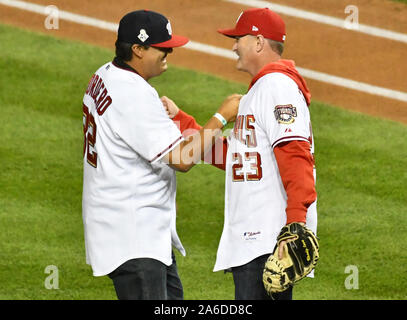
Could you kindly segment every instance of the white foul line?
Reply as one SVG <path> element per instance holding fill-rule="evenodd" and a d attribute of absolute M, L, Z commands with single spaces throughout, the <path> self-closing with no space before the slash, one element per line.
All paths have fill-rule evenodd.
<path fill-rule="evenodd" d="M 407 102 L 407 93 L 375 86 L 368 84 L 315 71 L 308 69 L 297 67 L 298 71 L 305 77 L 310 79 L 351 89 L 400 101 Z M 72 22 L 110 31 L 117 32 L 118 28 L 118 24 L 105 21 L 90 17 L 80 15 L 61 10 L 58 10 L 59 19 L 60 19 Z M 221 48 L 197 42 L 191 41 L 185 46 L 185 48 L 229 59 L 236 60 L 236 55 L 230 50 Z M 19 0 L 0 0 L 0 4 L 13 7 L 47 16 L 46 9 L 48 7 Z"/>
<path fill-rule="evenodd" d="M 251 7 L 257 7 L 262 8 L 267 7 L 276 12 L 285 15 L 308 20 L 341 28 L 367 34 L 373 36 L 385 38 L 396 41 L 407 43 L 407 35 L 402 33 L 395 32 L 363 24 L 358 23 L 356 27 L 351 29 L 346 27 L 345 18 L 341 19 L 304 10 L 282 5 L 272 3 L 268 1 L 258 0 L 222 0 Z"/>
<path fill-rule="evenodd" d="M 58 10 L 58 18 L 64 20 L 76 23 L 94 27 L 106 30 L 117 32 L 118 28 L 118 24 L 112 23 L 97 19 L 89 17 L 71 13 L 63 10 Z M 44 6 L 23 1 L 15 0 L 0 0 L 0 4 L 32 12 L 43 15 L 49 15 L 46 11 L 47 6 Z"/>

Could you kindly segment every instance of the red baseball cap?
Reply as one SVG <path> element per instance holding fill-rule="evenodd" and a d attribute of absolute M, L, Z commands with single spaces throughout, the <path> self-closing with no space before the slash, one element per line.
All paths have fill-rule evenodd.
<path fill-rule="evenodd" d="M 255 8 L 253 9 L 249 9 L 242 12 L 237 20 L 235 28 L 231 29 L 219 29 L 218 32 L 229 37 L 234 37 L 248 35 L 262 35 L 266 38 L 280 42 L 285 42 L 286 34 L 285 24 L 281 17 L 276 13 L 267 8 Z"/>
<path fill-rule="evenodd" d="M 120 20 L 118 32 L 118 39 L 119 41 L 157 47 L 168 48 L 179 47 L 185 45 L 189 40 L 188 38 L 173 34 L 170 22 L 166 17 L 159 13 L 149 10 L 137 10 L 139 11 L 134 11 L 127 14 Z"/>

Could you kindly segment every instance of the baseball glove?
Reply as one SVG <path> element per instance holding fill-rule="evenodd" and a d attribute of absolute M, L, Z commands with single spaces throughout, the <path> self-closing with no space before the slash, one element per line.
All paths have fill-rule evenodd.
<path fill-rule="evenodd" d="M 270 296 L 274 293 L 284 291 L 309 274 L 316 266 L 319 256 L 319 246 L 317 238 L 311 230 L 306 227 L 294 222 L 283 227 L 277 239 L 277 243 L 272 255 L 266 261 L 263 273 L 263 281 L 265 289 Z M 294 240 L 289 242 L 284 247 L 284 251 L 282 261 L 278 257 L 278 247 L 282 240 Z"/>

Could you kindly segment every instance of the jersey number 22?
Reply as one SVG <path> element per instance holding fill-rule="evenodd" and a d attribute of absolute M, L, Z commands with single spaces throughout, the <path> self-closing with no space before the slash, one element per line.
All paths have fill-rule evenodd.
<path fill-rule="evenodd" d="M 91 165 L 96 168 L 97 166 L 97 155 L 96 151 L 89 150 L 95 148 L 96 140 L 96 134 L 97 130 L 95 120 L 93 116 L 89 111 L 88 107 L 83 103 L 83 124 L 84 142 L 83 157 L 86 153 L 87 162 Z"/>

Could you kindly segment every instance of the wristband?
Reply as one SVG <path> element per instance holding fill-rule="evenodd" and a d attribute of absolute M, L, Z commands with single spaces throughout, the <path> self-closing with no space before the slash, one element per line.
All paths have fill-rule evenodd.
<path fill-rule="evenodd" d="M 227 123 L 226 119 L 219 113 L 215 113 L 214 116 L 215 117 L 221 122 L 224 127 Z"/>

